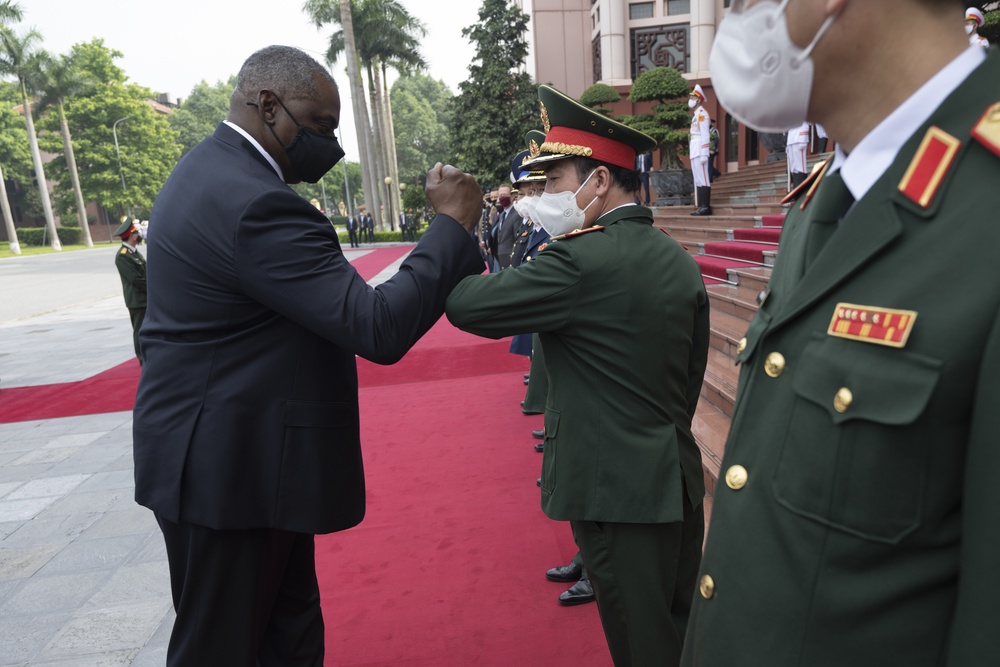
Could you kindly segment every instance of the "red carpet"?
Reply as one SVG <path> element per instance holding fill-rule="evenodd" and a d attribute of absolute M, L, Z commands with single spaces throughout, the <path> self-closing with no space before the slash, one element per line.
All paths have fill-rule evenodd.
<path fill-rule="evenodd" d="M 518 404 L 525 392 L 521 379 L 529 360 L 507 352 L 509 340 L 489 341 L 458 332 L 443 318 L 398 365 L 385 367 L 359 360 L 361 423 L 368 492 L 368 516 L 358 528 L 317 538 L 316 558 L 326 625 L 327 665 L 341 667 L 405 667 L 538 666 L 608 667 L 612 664 L 594 604 L 564 609 L 556 599 L 568 585 L 545 581 L 545 569 L 568 563 L 576 551 L 568 524 L 547 520 L 539 509 L 539 491 L 535 484 L 542 457 L 533 451 L 530 430 L 541 428 L 541 416 L 522 416 Z M 134 359 L 82 382 L 0 390 L 0 422 L 46 418 L 131 409 L 139 368 Z M 386 247 L 358 259 L 354 266 L 368 279 L 408 250 Z"/>
<path fill-rule="evenodd" d="M 777 244 L 768 244 L 748 242 L 728 241 L 726 242 L 713 242 L 704 244 L 704 252 L 708 254 L 740 259 L 759 263 L 763 264 L 763 252 L 777 250 Z"/>
<path fill-rule="evenodd" d="M 762 227 L 759 228 L 733 229 L 734 240 L 739 241 L 756 241 L 774 243 L 779 243 L 781 232 L 781 228 L 775 227 L 766 228 Z"/>
<path fill-rule="evenodd" d="M 713 257 L 702 255 L 694 255 L 693 257 L 698 265 L 703 276 L 713 277 L 723 281 L 728 280 L 728 274 L 727 269 L 732 268 L 748 268 L 756 265 L 742 260 Z"/>

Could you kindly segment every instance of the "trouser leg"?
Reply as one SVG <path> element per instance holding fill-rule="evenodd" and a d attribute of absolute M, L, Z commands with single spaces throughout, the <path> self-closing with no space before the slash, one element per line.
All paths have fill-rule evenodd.
<path fill-rule="evenodd" d="M 130 308 L 129 310 L 133 333 L 133 341 L 135 354 L 141 365 L 144 361 L 140 349 L 138 335 L 143 322 L 146 308 Z"/>
<path fill-rule="evenodd" d="M 545 366 L 543 349 L 537 334 L 532 334 L 532 353 L 529 374 L 529 381 L 524 400 L 524 409 L 530 412 L 544 412 L 546 406 L 548 389 L 548 378 Z"/>
<path fill-rule="evenodd" d="M 616 667 L 671 667 L 679 664 L 700 557 L 704 524 L 700 504 L 697 515 L 686 502 L 686 521 L 666 524 L 634 524 L 575 521 L 571 524 L 596 596 L 601 620 Z"/>
<path fill-rule="evenodd" d="M 313 536 L 271 529 L 237 530 L 215 530 L 187 523 L 174 523 L 157 516 L 166 544 L 176 618 L 168 647 L 167 667 L 215 667 L 220 664 L 238 667 L 323 667 L 324 631 L 315 569 Z"/>

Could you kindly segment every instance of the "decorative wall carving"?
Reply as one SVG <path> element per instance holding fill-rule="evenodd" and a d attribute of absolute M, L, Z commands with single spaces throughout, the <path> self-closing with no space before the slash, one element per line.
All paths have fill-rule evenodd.
<path fill-rule="evenodd" d="M 635 29 L 631 31 L 632 52 L 631 75 L 633 80 L 645 71 L 658 67 L 672 67 L 685 74 L 690 68 L 690 26 L 686 24 L 672 24 L 661 26 Z"/>
<path fill-rule="evenodd" d="M 599 33 L 592 41 L 592 54 L 593 76 L 593 84 L 603 79 L 602 69 L 601 48 L 601 37 Z"/>

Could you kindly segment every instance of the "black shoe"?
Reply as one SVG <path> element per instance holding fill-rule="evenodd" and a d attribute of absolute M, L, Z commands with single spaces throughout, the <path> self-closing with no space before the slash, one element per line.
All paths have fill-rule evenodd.
<path fill-rule="evenodd" d="M 524 373 L 523 376 L 524 380 L 528 380 L 530 376 L 530 373 Z"/>
<path fill-rule="evenodd" d="M 535 443 L 534 448 L 535 451 L 540 453 L 544 452 L 544 442 L 540 443 Z"/>
<path fill-rule="evenodd" d="M 528 385 L 529 383 L 529 378 L 525 377 L 523 381 L 524 385 Z"/>
<path fill-rule="evenodd" d="M 544 414 L 540 411 L 536 411 L 530 410 L 525 409 L 525 401 L 520 401 L 521 408 L 523 414 L 528 415 L 535 415 Z"/>
<path fill-rule="evenodd" d="M 536 481 L 536 486 L 541 487 L 541 478 L 537 478 Z"/>
<path fill-rule="evenodd" d="M 543 428 L 539 430 L 533 430 L 532 432 L 532 436 L 537 439 L 544 439 L 545 436 Z"/>
<path fill-rule="evenodd" d="M 569 589 L 561 594 L 558 599 L 559 603 L 565 606 L 570 606 L 583 604 L 591 602 L 595 600 L 595 595 L 590 581 L 586 579 L 581 579 Z"/>
<path fill-rule="evenodd" d="M 545 575 L 548 580 L 558 582 L 578 582 L 582 574 L 582 566 L 575 563 L 571 563 L 567 565 L 555 567 L 548 570 Z"/>

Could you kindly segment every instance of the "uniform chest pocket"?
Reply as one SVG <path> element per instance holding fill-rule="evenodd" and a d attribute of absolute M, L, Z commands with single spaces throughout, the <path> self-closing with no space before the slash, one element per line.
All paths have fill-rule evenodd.
<path fill-rule="evenodd" d="M 794 512 L 864 538 L 894 544 L 920 525 L 930 442 L 920 436 L 919 419 L 924 412 L 939 380 L 941 361 L 911 352 L 815 334 L 797 363 L 792 381 L 796 399 L 772 484 L 777 501 Z"/>

